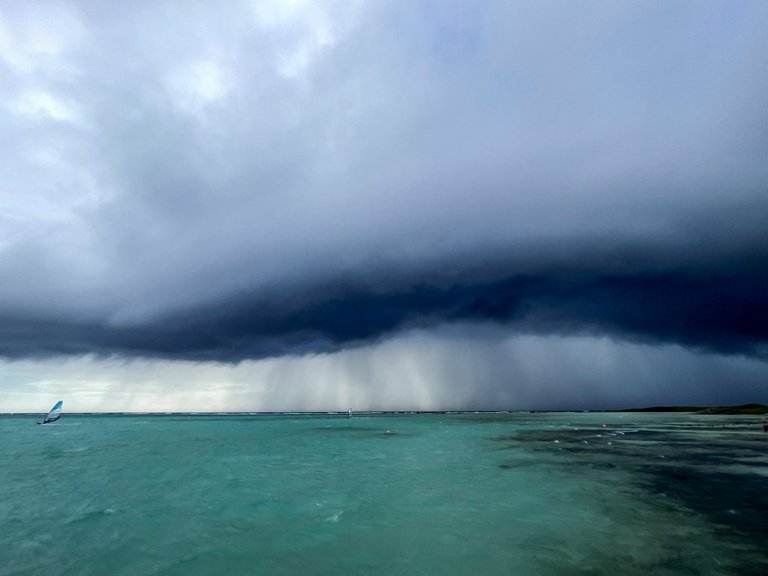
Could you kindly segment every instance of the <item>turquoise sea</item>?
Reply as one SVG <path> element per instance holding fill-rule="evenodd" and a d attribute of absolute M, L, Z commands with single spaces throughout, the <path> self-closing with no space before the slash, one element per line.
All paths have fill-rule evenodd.
<path fill-rule="evenodd" d="M 768 435 L 762 432 L 760 417 L 611 413 L 461 414 L 304 415 L 65 415 L 58 423 L 38 427 L 33 416 L 0 416 L 0 575 L 342 575 L 588 575 L 674 575 L 768 574 Z"/>

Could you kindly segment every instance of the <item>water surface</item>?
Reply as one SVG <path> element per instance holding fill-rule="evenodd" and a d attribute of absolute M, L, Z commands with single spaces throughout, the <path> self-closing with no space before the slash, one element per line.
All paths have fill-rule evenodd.
<path fill-rule="evenodd" d="M 58 423 L 41 427 L 29 416 L 0 416 L 0 575 L 46 575 L 355 574 L 514 574 L 518 575 L 593 574 L 767 574 L 768 566 L 768 439 L 756 417 L 673 414 L 526 413 L 522 414 L 435 414 L 335 416 L 318 415 L 126 416 L 65 416 Z"/>

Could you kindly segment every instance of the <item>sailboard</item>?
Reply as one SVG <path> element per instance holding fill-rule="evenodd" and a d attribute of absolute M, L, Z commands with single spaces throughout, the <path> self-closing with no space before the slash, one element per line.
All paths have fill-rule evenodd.
<path fill-rule="evenodd" d="M 43 421 L 37 424 L 48 424 L 54 422 L 60 418 L 62 414 L 62 409 L 63 401 L 59 400 L 48 413 L 45 417 Z"/>

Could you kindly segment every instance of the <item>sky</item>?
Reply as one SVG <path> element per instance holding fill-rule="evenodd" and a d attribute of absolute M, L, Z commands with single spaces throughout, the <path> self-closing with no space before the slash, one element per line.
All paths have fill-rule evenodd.
<path fill-rule="evenodd" d="M 31 2 L 0 7 L 0 411 L 43 411 L 60 398 L 71 411 L 466 409 L 590 409 L 645 405 L 768 402 L 768 5 L 755 1 L 363 1 L 255 0 L 216 5 L 208 2 Z"/>

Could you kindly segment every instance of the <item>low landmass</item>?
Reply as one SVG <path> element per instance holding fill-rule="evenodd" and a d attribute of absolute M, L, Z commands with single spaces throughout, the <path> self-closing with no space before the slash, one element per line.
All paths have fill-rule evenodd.
<path fill-rule="evenodd" d="M 659 406 L 619 410 L 619 412 L 688 412 L 702 414 L 725 415 L 768 415 L 768 406 L 762 404 L 752 403 L 747 404 L 732 406 L 700 407 L 694 406 Z"/>

